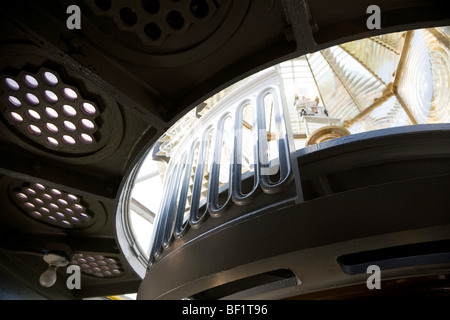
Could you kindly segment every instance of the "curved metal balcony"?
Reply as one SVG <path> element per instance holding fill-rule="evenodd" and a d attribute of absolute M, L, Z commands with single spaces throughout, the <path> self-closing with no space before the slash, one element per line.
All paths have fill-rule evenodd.
<path fill-rule="evenodd" d="M 290 155 L 290 140 L 286 126 L 286 117 L 281 99 L 277 73 L 273 70 L 265 71 L 251 83 L 246 84 L 244 90 L 239 90 L 220 102 L 212 113 L 202 118 L 196 126 L 189 131 L 173 153 L 167 168 L 168 175 L 158 221 L 155 228 L 155 235 L 150 255 L 151 259 L 160 257 L 163 249 L 168 249 L 174 239 L 181 239 L 190 228 L 198 229 L 208 217 L 219 218 L 233 204 L 240 206 L 249 206 L 260 188 L 266 194 L 276 194 L 286 189 L 293 177 Z M 253 172 L 244 174 L 242 169 L 243 157 L 243 108 L 250 108 L 255 116 L 250 124 L 253 143 L 251 147 L 253 158 L 249 161 Z M 276 159 L 270 161 L 268 150 L 269 146 L 264 107 L 264 99 L 270 95 L 272 105 L 278 155 Z M 207 170 L 208 174 L 207 198 L 201 199 L 203 185 L 202 181 Z M 254 181 L 248 193 L 243 191 L 243 184 L 248 184 L 250 179 Z M 226 120 L 232 122 L 226 128 Z M 187 203 L 188 193 L 190 193 L 189 203 Z M 276 174 L 276 181 L 272 179 Z M 209 162 L 211 167 L 206 168 Z M 224 176 L 223 182 L 220 176 Z"/>
<path fill-rule="evenodd" d="M 154 229 L 148 270 L 137 297 L 143 299 L 168 299 L 285 298 L 358 283 L 364 283 L 368 275 L 351 271 L 357 267 L 350 265 L 343 266 L 341 257 L 355 253 L 427 242 L 432 246 L 450 235 L 450 204 L 448 200 L 450 185 L 450 124 L 399 127 L 351 135 L 295 150 L 292 131 L 276 70 L 269 69 L 255 77 L 222 100 L 190 129 L 172 151 L 168 164 L 163 199 Z M 448 269 L 449 260 L 429 260 L 431 253 L 422 251 L 417 260 L 403 264 L 397 262 L 401 257 L 370 257 L 362 262 L 363 266 L 376 262 L 388 266 L 382 276 L 390 278 L 402 275 L 433 274 Z M 265 106 L 269 102 L 273 107 L 275 138 L 268 132 Z M 244 159 L 243 133 L 251 135 L 250 156 Z M 252 123 L 244 123 L 242 111 L 246 108 L 252 111 Z"/>

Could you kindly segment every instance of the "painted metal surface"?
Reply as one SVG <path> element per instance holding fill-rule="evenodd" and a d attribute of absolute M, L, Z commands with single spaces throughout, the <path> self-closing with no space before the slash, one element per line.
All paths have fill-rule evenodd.
<path fill-rule="evenodd" d="M 289 143 L 292 133 L 288 131 L 286 124 L 289 120 L 285 114 L 280 91 L 279 76 L 275 69 L 270 69 L 263 72 L 234 94 L 220 102 L 205 118 L 200 120 L 200 124 L 192 128 L 185 137 L 173 151 L 168 167 L 160 213 L 156 224 L 150 257 L 150 262 L 159 257 L 163 249 L 168 249 L 173 239 L 179 239 L 191 228 L 198 228 L 207 217 L 219 218 L 231 205 L 245 206 L 251 200 L 259 187 L 268 195 L 282 192 L 293 176 Z M 242 172 L 243 124 L 243 111 L 244 107 L 251 107 L 253 116 L 251 125 L 253 138 L 251 147 L 253 151 L 253 186 L 245 195 L 242 190 L 243 177 Z M 271 96 L 277 150 L 278 150 L 276 162 L 269 158 L 268 131 L 266 126 L 265 97 Z M 202 181 L 205 169 L 210 172 L 206 200 L 201 203 Z M 185 214 L 192 170 L 194 170 L 191 196 L 187 216 Z M 225 183 L 220 181 L 220 173 L 224 166 L 228 166 L 228 178 Z M 223 161 L 224 146 L 229 146 L 230 153 L 228 161 Z M 233 125 L 227 135 L 224 131 L 227 119 L 231 120 Z M 208 147 L 212 153 L 210 167 L 206 168 Z M 212 133 L 214 138 L 211 143 L 209 138 Z M 197 149 L 198 155 L 194 156 Z"/>

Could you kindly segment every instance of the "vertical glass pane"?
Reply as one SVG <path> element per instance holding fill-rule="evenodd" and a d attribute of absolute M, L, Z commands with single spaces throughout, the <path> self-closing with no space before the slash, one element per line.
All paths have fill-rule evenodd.
<path fill-rule="evenodd" d="M 446 44 L 450 43 L 450 37 L 448 33 L 442 32 L 444 28 L 436 28 L 436 30 L 431 29 L 425 30 L 425 37 L 428 44 L 430 55 L 432 68 L 433 82 L 433 94 L 430 111 L 428 119 L 428 123 L 435 123 L 450 122 L 450 92 L 449 88 L 450 70 L 450 46 L 446 45 Z"/>
<path fill-rule="evenodd" d="M 274 109 L 274 96 L 270 93 L 264 96 L 264 104 L 266 127 L 267 133 L 268 151 L 267 149 L 269 164 L 269 170 L 270 180 L 277 183 L 279 175 L 279 152 L 277 139 L 282 137 L 277 137 L 276 122 L 275 117 L 276 113 Z"/>
<path fill-rule="evenodd" d="M 248 104 L 243 108 L 243 115 L 242 136 L 243 134 L 242 141 L 242 163 L 241 174 L 248 172 L 254 173 L 254 161 L 255 157 L 254 152 L 254 141 L 253 118 L 253 109 L 252 105 Z"/>
<path fill-rule="evenodd" d="M 206 150 L 204 160 L 201 189 L 200 202 L 200 206 L 204 204 L 206 201 L 208 191 L 208 187 L 210 174 L 210 169 L 212 161 L 213 149 L 213 138 L 215 134 L 215 130 L 211 130 L 207 137 L 205 142 L 206 144 Z"/>
<path fill-rule="evenodd" d="M 219 195 L 219 204 L 220 206 L 224 204 L 227 198 L 225 194 L 229 193 L 228 187 L 230 180 L 229 181 L 230 173 L 230 162 L 232 154 L 232 149 L 234 138 L 234 127 L 233 122 L 231 117 L 227 117 L 224 122 L 222 142 L 216 141 L 216 143 L 221 143 L 220 169 L 219 172 L 219 192 L 226 188 L 228 189 L 222 193 L 222 195 Z"/>
<path fill-rule="evenodd" d="M 255 144 L 256 142 L 254 136 L 255 135 L 253 123 L 254 116 L 253 111 L 253 106 L 250 104 L 248 104 L 243 107 L 242 112 L 243 119 L 242 130 L 242 148 L 241 171 L 241 191 L 244 195 L 249 193 L 253 189 L 255 178 L 254 176 L 255 172 L 255 163 L 256 159 L 255 154 Z"/>
<path fill-rule="evenodd" d="M 419 124 L 424 124 L 428 122 L 432 103 L 433 91 L 433 74 L 432 67 L 428 45 L 425 38 L 424 30 L 416 30 L 411 41 L 401 77 L 398 89 L 399 94 Z"/>
<path fill-rule="evenodd" d="M 185 205 L 185 209 L 184 213 L 183 222 L 186 222 L 189 217 L 190 207 L 191 209 L 192 194 L 193 186 L 195 175 L 196 170 L 198 165 L 198 161 L 200 148 L 200 144 L 198 143 L 197 143 L 194 148 L 194 153 L 192 162 L 192 166 L 190 172 L 189 184 L 188 188 L 186 201 Z"/>

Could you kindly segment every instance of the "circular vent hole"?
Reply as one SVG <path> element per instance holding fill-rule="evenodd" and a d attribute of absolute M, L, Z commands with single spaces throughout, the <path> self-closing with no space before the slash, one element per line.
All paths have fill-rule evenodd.
<path fill-rule="evenodd" d="M 13 96 L 9 96 L 8 99 L 8 100 L 12 107 L 19 108 L 21 107 L 21 103 L 19 99 Z"/>
<path fill-rule="evenodd" d="M 41 129 L 38 127 L 34 125 L 29 125 L 28 128 L 28 130 L 32 135 L 36 136 L 40 136 L 42 133 Z"/>
<path fill-rule="evenodd" d="M 81 219 L 86 221 L 90 219 L 90 218 L 87 214 L 83 213 L 80 213 L 79 215 Z"/>
<path fill-rule="evenodd" d="M 46 107 L 45 112 L 46 116 L 51 119 L 57 119 L 59 115 L 57 111 L 54 109 L 50 107 Z"/>
<path fill-rule="evenodd" d="M 80 136 L 80 141 L 85 144 L 89 144 L 93 143 L 93 139 L 90 135 L 83 133 Z"/>
<path fill-rule="evenodd" d="M 144 31 L 147 36 L 152 40 L 156 41 L 156 40 L 160 39 L 162 33 L 160 28 L 159 27 L 156 23 L 150 22 L 144 27 Z"/>
<path fill-rule="evenodd" d="M 76 109 L 69 105 L 63 105 L 62 108 L 63 114 L 69 117 L 75 117 L 77 114 Z"/>
<path fill-rule="evenodd" d="M 55 211 L 59 210 L 59 206 L 54 203 L 50 203 L 49 206 L 50 209 Z"/>
<path fill-rule="evenodd" d="M 24 200 L 28 198 L 27 195 L 21 192 L 17 193 L 16 195 L 19 199 Z"/>
<path fill-rule="evenodd" d="M 39 183 L 35 183 L 34 185 L 36 189 L 41 190 L 41 191 L 45 190 L 45 186 L 43 186 L 43 185 Z"/>
<path fill-rule="evenodd" d="M 128 7 L 125 7 L 120 10 L 120 18 L 126 25 L 131 26 L 135 25 L 137 22 L 137 15 L 132 9 Z"/>
<path fill-rule="evenodd" d="M 61 223 L 64 227 L 71 227 L 72 226 L 71 223 L 65 220 L 62 220 Z"/>
<path fill-rule="evenodd" d="M 169 25 L 172 29 L 177 30 L 181 29 L 184 25 L 184 18 L 182 15 L 179 11 L 171 11 L 167 16 L 167 21 Z"/>
<path fill-rule="evenodd" d="M 58 83 L 58 78 L 53 73 L 49 72 L 44 72 L 42 77 L 43 77 L 44 82 L 48 85 L 52 86 L 56 86 Z"/>
<path fill-rule="evenodd" d="M 34 196 L 36 195 L 36 191 L 34 189 L 30 188 L 26 188 L 24 191 L 25 193 L 29 195 Z"/>
<path fill-rule="evenodd" d="M 68 132 L 73 132 L 77 129 L 75 125 L 72 122 L 68 121 L 64 121 L 63 124 L 63 128 Z"/>
<path fill-rule="evenodd" d="M 42 206 L 44 204 L 43 200 L 39 198 L 35 198 L 34 200 L 33 198 L 34 203 L 40 206 Z"/>
<path fill-rule="evenodd" d="M 19 114 L 15 112 L 10 112 L 9 115 L 10 119 L 15 123 L 18 124 L 23 122 L 23 117 Z"/>
<path fill-rule="evenodd" d="M 44 96 L 47 102 L 52 103 L 56 103 L 58 100 L 58 96 L 53 92 L 49 90 L 45 90 L 44 92 Z"/>
<path fill-rule="evenodd" d="M 46 140 L 47 145 L 53 148 L 55 148 L 59 146 L 59 143 L 55 138 L 51 137 L 47 137 Z"/>
<path fill-rule="evenodd" d="M 73 207 L 74 210 L 78 212 L 80 212 L 84 210 L 84 207 L 78 204 L 74 204 Z"/>
<path fill-rule="evenodd" d="M 112 5 L 112 0 L 95 0 L 95 3 L 98 8 L 104 11 L 106 11 L 110 9 Z"/>
<path fill-rule="evenodd" d="M 76 143 L 75 139 L 73 137 L 66 135 L 65 134 L 62 138 L 63 142 L 68 145 L 75 145 Z"/>
<path fill-rule="evenodd" d="M 35 218 L 40 219 L 42 218 L 42 214 L 37 211 L 33 211 L 31 214 L 31 216 Z"/>
<path fill-rule="evenodd" d="M 10 78 L 7 78 L 4 80 L 8 88 L 12 90 L 13 91 L 18 91 L 20 88 L 19 84 L 14 80 Z"/>
<path fill-rule="evenodd" d="M 199 18 L 203 18 L 207 16 L 209 12 L 209 7 L 206 1 L 204 0 L 193 0 L 192 2 L 191 0 L 190 7 L 191 11 L 195 17 Z"/>
<path fill-rule="evenodd" d="M 95 106 L 89 103 L 86 102 L 82 104 L 82 111 L 87 115 L 93 115 L 95 114 L 97 110 L 96 110 Z"/>
<path fill-rule="evenodd" d="M 79 219 L 75 217 L 71 217 L 70 219 L 72 223 L 77 224 L 81 223 L 80 222 L 80 220 Z"/>
<path fill-rule="evenodd" d="M 160 4 L 159 0 L 142 0 L 142 5 L 145 10 L 151 14 L 156 14 L 160 9 Z"/>
<path fill-rule="evenodd" d="M 45 200 L 50 201 L 52 200 L 52 196 L 46 193 L 42 195 L 42 196 Z"/>
<path fill-rule="evenodd" d="M 52 134 L 57 134 L 59 131 L 57 126 L 52 123 L 47 123 L 46 126 L 47 131 Z"/>
<path fill-rule="evenodd" d="M 60 191 L 57 189 L 51 189 L 50 191 L 53 195 L 57 196 L 61 196 L 62 195 L 61 191 Z"/>
<path fill-rule="evenodd" d="M 38 81 L 33 76 L 29 75 L 25 75 L 24 78 L 24 82 L 29 88 L 34 89 L 38 87 Z"/>
<path fill-rule="evenodd" d="M 27 202 L 23 205 L 28 209 L 35 209 L 35 205 L 29 202 Z"/>
<path fill-rule="evenodd" d="M 61 218 L 65 218 L 65 215 L 64 214 L 60 212 L 56 212 L 55 215 L 56 217 Z"/>
<path fill-rule="evenodd" d="M 95 126 L 93 122 L 87 119 L 82 119 L 81 121 L 81 125 L 85 130 L 90 131 L 94 130 Z"/>
<path fill-rule="evenodd" d="M 67 100 L 71 101 L 75 101 L 78 97 L 77 93 L 72 89 L 70 88 L 64 88 L 63 91 L 63 95 Z"/>
<path fill-rule="evenodd" d="M 40 101 L 36 96 L 37 95 L 35 95 L 31 93 L 27 93 L 26 96 L 25 95 L 27 101 L 30 105 L 35 106 L 39 105 Z"/>
<path fill-rule="evenodd" d="M 76 195 L 68 194 L 67 196 L 68 200 L 72 202 L 76 202 L 79 201 L 78 197 L 74 196 Z"/>
<path fill-rule="evenodd" d="M 27 111 L 27 116 L 28 116 L 30 120 L 35 121 L 39 121 L 41 118 L 40 114 L 34 110 L 30 109 L 28 110 Z"/>
<path fill-rule="evenodd" d="M 59 205 L 66 206 L 68 205 L 68 202 L 66 200 L 62 199 L 58 199 L 57 201 Z"/>

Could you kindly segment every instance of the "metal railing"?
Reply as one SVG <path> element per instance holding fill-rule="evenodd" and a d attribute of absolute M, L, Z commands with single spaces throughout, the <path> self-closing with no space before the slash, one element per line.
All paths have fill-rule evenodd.
<path fill-rule="evenodd" d="M 198 228 L 208 217 L 219 218 L 232 204 L 241 206 L 249 203 L 259 187 L 266 194 L 280 193 L 293 177 L 293 170 L 290 158 L 290 141 L 292 137 L 288 129 L 289 120 L 285 111 L 281 95 L 279 75 L 275 69 L 270 69 L 256 75 L 252 79 L 220 101 L 206 114 L 196 124 L 179 143 L 173 152 L 167 167 L 163 197 L 154 230 L 150 253 L 150 265 L 161 256 L 163 250 L 168 249 L 174 240 L 183 237 L 189 228 Z M 244 143 L 250 143 L 253 157 L 250 164 L 253 169 L 253 185 L 248 192 L 243 192 L 243 151 Z M 209 174 L 206 197 L 201 198 L 204 185 L 205 173 Z M 250 108 L 252 116 L 249 123 L 243 119 L 245 108 Z M 251 139 L 244 139 L 244 130 L 246 124 L 251 133 Z M 224 181 L 220 181 L 221 169 L 228 173 L 228 178 Z M 270 98 L 270 112 L 267 118 L 267 98 Z M 271 147 L 277 150 L 275 156 L 268 153 Z M 232 125 L 227 126 L 226 122 L 232 120 Z M 274 127 L 269 132 L 268 123 Z"/>

